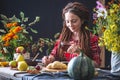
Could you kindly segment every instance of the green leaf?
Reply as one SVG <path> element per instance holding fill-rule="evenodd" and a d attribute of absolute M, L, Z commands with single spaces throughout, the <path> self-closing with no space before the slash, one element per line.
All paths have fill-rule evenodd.
<path fill-rule="evenodd" d="M 21 26 L 25 28 L 27 26 L 25 24 L 21 24 Z"/>
<path fill-rule="evenodd" d="M 34 33 L 38 33 L 37 30 L 35 30 L 31 28 L 29 29 Z"/>
<path fill-rule="evenodd" d="M 39 51 L 42 52 L 43 52 L 42 48 L 39 48 Z"/>
<path fill-rule="evenodd" d="M 30 40 L 33 40 L 32 36 L 30 36 Z"/>
<path fill-rule="evenodd" d="M 39 22 L 40 21 L 40 17 L 38 16 L 36 16 L 35 22 Z"/>
<path fill-rule="evenodd" d="M 15 15 L 12 17 L 8 19 L 12 22 L 20 22 L 20 18 L 19 20 Z"/>
<path fill-rule="evenodd" d="M 29 18 L 27 17 L 25 18 L 24 18 L 23 22 L 27 22 Z"/>
<path fill-rule="evenodd" d="M 7 25 L 7 21 L 3 20 L 0 21 L 4 24 L 4 27 L 6 23 Z"/>
<path fill-rule="evenodd" d="M 23 33 L 28 33 L 26 34 L 30 33 L 25 29 L 23 29 Z"/>
<path fill-rule="evenodd" d="M 39 22 L 40 18 L 38 15 L 35 20 L 27 25 L 31 26 L 33 25 L 37 22 Z"/>
<path fill-rule="evenodd" d="M 58 33 L 55 34 L 54 37 L 56 40 L 60 35 L 59 31 Z"/>
<path fill-rule="evenodd" d="M 24 20 L 24 13 L 22 12 L 20 12 L 20 15 L 22 19 L 23 22 Z"/>
<path fill-rule="evenodd" d="M 6 16 L 2 14 L 0 14 L 1 18 L 6 21 L 8 21 L 8 20 L 7 16 Z"/>
<path fill-rule="evenodd" d="M 4 29 L 0 29 L 1 34 L 2 33 L 6 33 L 6 32 Z"/>

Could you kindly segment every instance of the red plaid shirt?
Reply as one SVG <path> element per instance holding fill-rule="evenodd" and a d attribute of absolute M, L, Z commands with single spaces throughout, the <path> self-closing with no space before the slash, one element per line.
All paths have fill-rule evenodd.
<path fill-rule="evenodd" d="M 90 39 L 91 43 L 90 45 L 91 45 L 92 54 L 92 58 L 96 63 L 100 65 L 101 60 L 100 59 L 100 52 L 101 52 L 99 47 L 98 44 L 98 37 L 95 35 L 90 34 L 92 35 L 90 37 L 92 38 Z M 57 59 L 55 60 L 60 60 L 59 57 L 58 55 L 57 57 L 57 50 L 60 43 L 59 38 L 56 42 L 54 47 L 51 53 L 51 55 L 52 55 Z M 76 56 L 78 56 L 78 54 L 74 53 L 75 54 L 67 53 L 68 52 L 64 53 L 65 60 L 69 61 L 70 59 Z"/>

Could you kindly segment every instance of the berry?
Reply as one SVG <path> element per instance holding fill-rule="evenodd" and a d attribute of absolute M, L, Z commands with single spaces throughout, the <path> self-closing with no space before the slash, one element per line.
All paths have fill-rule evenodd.
<path fill-rule="evenodd" d="M 37 65 L 35 67 L 36 70 L 41 70 L 41 66 Z"/>

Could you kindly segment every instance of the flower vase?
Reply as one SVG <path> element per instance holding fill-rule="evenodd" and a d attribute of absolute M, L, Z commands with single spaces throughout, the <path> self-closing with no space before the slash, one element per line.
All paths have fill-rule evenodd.
<path fill-rule="evenodd" d="M 111 57 L 111 73 L 115 75 L 119 75 L 120 77 L 120 53 L 114 52 L 112 52 Z"/>

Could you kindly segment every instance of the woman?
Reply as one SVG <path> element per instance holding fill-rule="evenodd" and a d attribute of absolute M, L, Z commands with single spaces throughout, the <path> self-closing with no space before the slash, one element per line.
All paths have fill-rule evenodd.
<path fill-rule="evenodd" d="M 60 37 L 56 42 L 55 46 L 52 51 L 50 55 L 49 56 L 45 56 L 42 58 L 42 62 L 47 65 L 48 64 L 51 62 L 53 62 L 55 60 L 60 60 L 60 61 L 64 60 L 68 60 L 68 61 L 73 57 L 79 55 L 81 49 L 89 58 L 91 58 L 94 62 L 96 67 L 99 67 L 100 65 L 100 55 L 99 57 L 100 51 L 100 47 L 99 49 L 97 42 L 98 44 L 98 37 L 94 35 L 93 35 L 85 28 L 88 26 L 89 16 L 89 12 L 87 8 L 82 4 L 77 2 L 72 2 L 74 3 L 70 2 L 72 3 L 68 3 L 63 10 L 62 14 L 63 22 L 63 27 Z"/>

